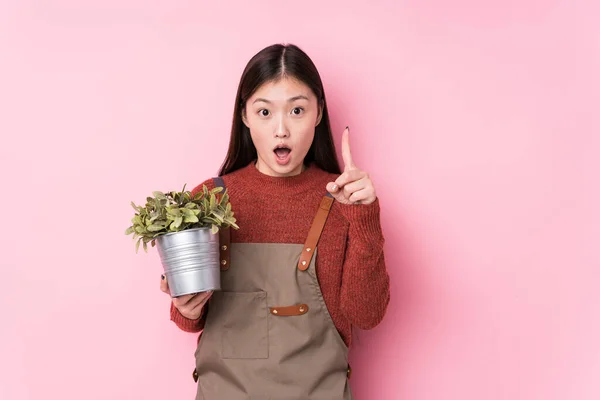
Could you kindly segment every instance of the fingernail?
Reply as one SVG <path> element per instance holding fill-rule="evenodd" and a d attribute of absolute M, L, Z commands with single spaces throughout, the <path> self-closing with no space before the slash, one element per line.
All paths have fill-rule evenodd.
<path fill-rule="evenodd" d="M 336 191 L 338 187 L 337 184 L 334 184 L 332 187 L 332 191 Z"/>
<path fill-rule="evenodd" d="M 164 280 L 165 280 L 165 275 L 163 274 L 161 274 L 161 279 Z"/>

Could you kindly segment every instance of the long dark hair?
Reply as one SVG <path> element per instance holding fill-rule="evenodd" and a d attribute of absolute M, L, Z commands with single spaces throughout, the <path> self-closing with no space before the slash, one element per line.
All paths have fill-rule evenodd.
<path fill-rule="evenodd" d="M 313 163 L 323 170 L 332 173 L 340 174 L 341 170 L 337 159 L 331 129 L 324 89 L 318 70 L 307 54 L 294 44 L 275 44 L 265 48 L 252 57 L 246 66 L 240 79 L 235 102 L 229 146 L 227 154 L 219 172 L 219 177 L 246 166 L 257 158 L 257 151 L 252 141 L 249 128 L 243 123 L 242 116 L 247 101 L 261 85 L 271 81 L 275 81 L 284 77 L 293 78 L 307 85 L 317 97 L 318 103 L 322 108 L 322 119 L 315 129 L 315 135 L 311 146 L 304 160 L 305 166 Z"/>

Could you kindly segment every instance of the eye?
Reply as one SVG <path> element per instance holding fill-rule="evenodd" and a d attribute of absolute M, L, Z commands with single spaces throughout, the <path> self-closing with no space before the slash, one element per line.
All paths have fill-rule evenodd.
<path fill-rule="evenodd" d="M 301 107 L 295 107 L 292 111 L 293 114 L 296 115 L 301 115 L 302 112 L 304 112 L 304 109 Z"/>
<path fill-rule="evenodd" d="M 265 117 L 269 115 L 269 111 L 265 109 L 262 109 L 258 111 L 259 115 Z"/>

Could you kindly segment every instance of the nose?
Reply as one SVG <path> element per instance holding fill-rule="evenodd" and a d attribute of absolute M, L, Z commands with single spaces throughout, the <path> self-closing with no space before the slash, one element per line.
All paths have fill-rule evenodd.
<path fill-rule="evenodd" d="M 285 120 L 283 116 L 278 119 L 274 134 L 275 138 L 285 138 L 289 137 L 289 132 L 285 123 Z"/>

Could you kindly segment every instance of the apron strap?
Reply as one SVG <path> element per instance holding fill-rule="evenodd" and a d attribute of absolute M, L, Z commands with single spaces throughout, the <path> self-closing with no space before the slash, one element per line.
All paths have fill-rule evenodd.
<path fill-rule="evenodd" d="M 231 240 L 230 235 L 230 228 L 225 229 L 219 229 L 220 260 L 221 270 L 225 270 L 229 269 L 230 263 L 230 244 Z M 223 177 L 214 177 L 213 180 L 215 187 L 219 187 L 223 188 L 222 194 L 227 189 L 222 178 Z"/>
<path fill-rule="evenodd" d="M 327 195 L 322 198 L 320 205 L 311 227 L 298 263 L 298 268 L 302 271 L 306 271 L 308 268 L 314 254 L 314 251 L 320 238 L 322 231 L 324 227 L 332 205 L 334 201 L 333 197 L 329 192 Z"/>
<path fill-rule="evenodd" d="M 322 199 L 304 245 L 304 250 L 301 255 L 298 263 L 298 267 L 302 272 L 307 270 L 314 254 L 314 250 L 317 245 L 324 227 L 334 200 L 333 196 L 328 192 Z M 228 270 L 230 262 L 230 245 L 231 241 L 230 234 L 230 228 L 219 230 L 221 270 Z M 213 180 L 215 187 L 222 187 L 224 192 L 226 188 L 222 177 L 214 177 Z"/>

